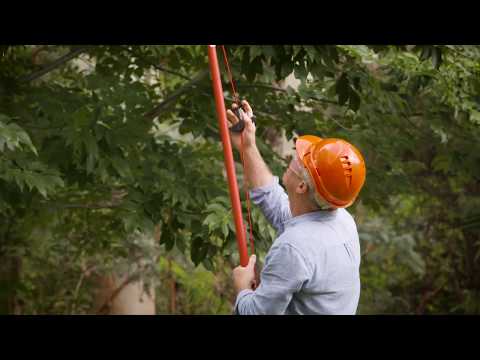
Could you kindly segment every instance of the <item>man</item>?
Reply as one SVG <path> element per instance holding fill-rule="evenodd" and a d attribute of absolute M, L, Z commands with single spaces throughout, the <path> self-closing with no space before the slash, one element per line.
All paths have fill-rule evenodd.
<path fill-rule="evenodd" d="M 300 137 L 296 142 L 296 154 L 283 175 L 282 180 L 286 191 L 279 185 L 278 177 L 272 175 L 256 146 L 255 137 L 256 128 L 251 119 L 253 112 L 247 101 L 243 101 L 241 110 L 234 104 L 231 109 L 238 110 L 245 123 L 243 143 L 244 158 L 251 199 L 260 208 L 267 219 L 277 231 L 277 236 L 265 259 L 259 285 L 255 288 L 254 269 L 256 258 L 253 254 L 246 267 L 239 266 L 233 270 L 234 287 L 237 293 L 235 308 L 236 314 L 356 314 L 360 292 L 359 266 L 360 262 L 360 247 L 356 225 L 352 217 L 344 208 L 350 206 L 358 195 L 365 181 L 365 164 L 362 156 L 354 146 L 340 139 L 323 139 L 309 135 Z M 238 151 L 241 145 L 241 133 L 230 132 L 232 142 Z M 227 116 L 231 128 L 239 121 L 235 113 L 228 109 Z"/>

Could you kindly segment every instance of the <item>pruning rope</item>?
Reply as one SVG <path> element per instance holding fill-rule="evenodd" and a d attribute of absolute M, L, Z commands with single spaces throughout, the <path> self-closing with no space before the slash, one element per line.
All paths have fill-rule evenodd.
<path fill-rule="evenodd" d="M 247 176 L 247 172 L 245 164 L 244 153 L 244 133 L 243 130 L 240 134 L 241 141 L 240 152 L 243 170 L 244 176 L 244 181 L 246 204 L 248 218 L 249 230 L 250 252 L 252 254 L 254 254 L 254 243 L 252 226 L 251 215 L 251 211 L 250 198 L 248 189 Z M 223 56 L 224 61 L 227 72 L 232 90 L 234 101 L 240 108 L 242 108 L 235 81 L 234 81 L 229 63 L 228 58 L 227 52 L 224 45 L 221 45 Z"/>

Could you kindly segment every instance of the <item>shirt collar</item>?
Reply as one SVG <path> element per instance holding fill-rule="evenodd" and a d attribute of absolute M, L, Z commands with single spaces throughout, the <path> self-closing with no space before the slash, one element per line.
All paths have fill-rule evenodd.
<path fill-rule="evenodd" d="M 304 222 L 319 221 L 325 221 L 333 219 L 338 215 L 338 210 L 334 210 L 332 211 L 318 211 L 306 213 L 295 217 L 293 217 L 286 221 L 284 223 L 285 228 L 299 224 Z"/>

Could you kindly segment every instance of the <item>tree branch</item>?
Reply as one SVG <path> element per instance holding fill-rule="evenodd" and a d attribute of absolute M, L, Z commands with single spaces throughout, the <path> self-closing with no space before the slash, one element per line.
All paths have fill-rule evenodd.
<path fill-rule="evenodd" d="M 175 100 L 187 92 L 193 87 L 194 87 L 204 79 L 208 74 L 208 70 L 203 70 L 195 76 L 186 84 L 175 91 L 158 105 L 153 109 L 146 113 L 144 116 L 148 118 L 152 119 L 159 115 L 163 110 Z"/>
<path fill-rule="evenodd" d="M 147 118 L 152 119 L 156 117 L 168 107 L 168 105 L 179 97 L 183 95 L 202 81 L 204 77 L 208 74 L 208 71 L 201 72 L 197 74 L 194 78 L 189 78 L 181 74 L 170 71 L 167 71 L 171 73 L 189 80 L 189 82 L 182 87 L 178 89 L 174 92 L 158 105 L 153 109 L 148 112 L 144 115 Z M 287 92 L 286 90 L 279 88 L 261 84 L 259 85 L 254 84 L 252 85 L 243 85 L 243 87 L 251 87 L 270 88 L 277 91 Z M 274 116 L 274 114 L 262 111 L 256 110 L 255 113 L 260 115 L 267 116 Z M 332 103 L 338 105 L 336 102 L 331 101 L 312 97 L 312 99 L 319 101 Z M 211 93 L 204 91 L 199 92 L 205 96 L 212 97 Z M 230 97 L 226 96 L 224 98 L 225 100 L 233 103 L 234 99 Z"/>
<path fill-rule="evenodd" d="M 255 84 L 240 84 L 236 86 L 239 88 L 258 88 L 275 91 L 280 92 L 288 93 L 288 91 L 287 90 L 280 87 L 273 86 L 266 84 L 257 84 L 253 83 Z M 313 96 L 311 96 L 306 99 L 314 100 L 319 102 L 332 104 L 340 106 L 337 102 L 330 100 Z"/>
<path fill-rule="evenodd" d="M 84 52 L 91 47 L 82 47 L 71 51 L 67 54 L 63 56 L 49 64 L 45 66 L 41 69 L 30 74 L 19 78 L 19 82 L 29 82 L 35 80 L 56 69 L 60 67 L 60 66 Z"/>
<path fill-rule="evenodd" d="M 82 209 L 108 209 L 117 208 L 121 207 L 122 201 L 124 197 L 128 195 L 128 191 L 121 189 L 111 189 L 111 200 L 101 200 L 96 203 L 79 204 L 71 203 L 61 203 L 50 201 L 42 201 L 46 204 L 51 204 L 55 207 L 66 209 L 72 208 L 75 209 L 77 208 Z"/>
<path fill-rule="evenodd" d="M 280 87 L 273 86 L 265 84 L 258 84 L 253 83 L 255 84 L 237 84 L 237 87 L 240 88 L 259 88 L 263 89 L 270 90 L 287 93 L 288 92 L 287 90 Z"/>
<path fill-rule="evenodd" d="M 307 99 L 318 101 L 316 102 L 320 102 L 325 103 L 336 105 L 339 106 L 342 106 L 337 102 L 332 100 L 324 99 L 312 96 Z"/>

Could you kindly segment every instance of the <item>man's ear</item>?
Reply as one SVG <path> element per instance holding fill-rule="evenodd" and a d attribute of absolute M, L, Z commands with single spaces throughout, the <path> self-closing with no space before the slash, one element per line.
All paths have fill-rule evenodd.
<path fill-rule="evenodd" d="M 304 194 L 308 192 L 308 184 L 304 181 L 303 180 L 297 185 L 296 190 L 296 192 L 299 194 Z"/>

